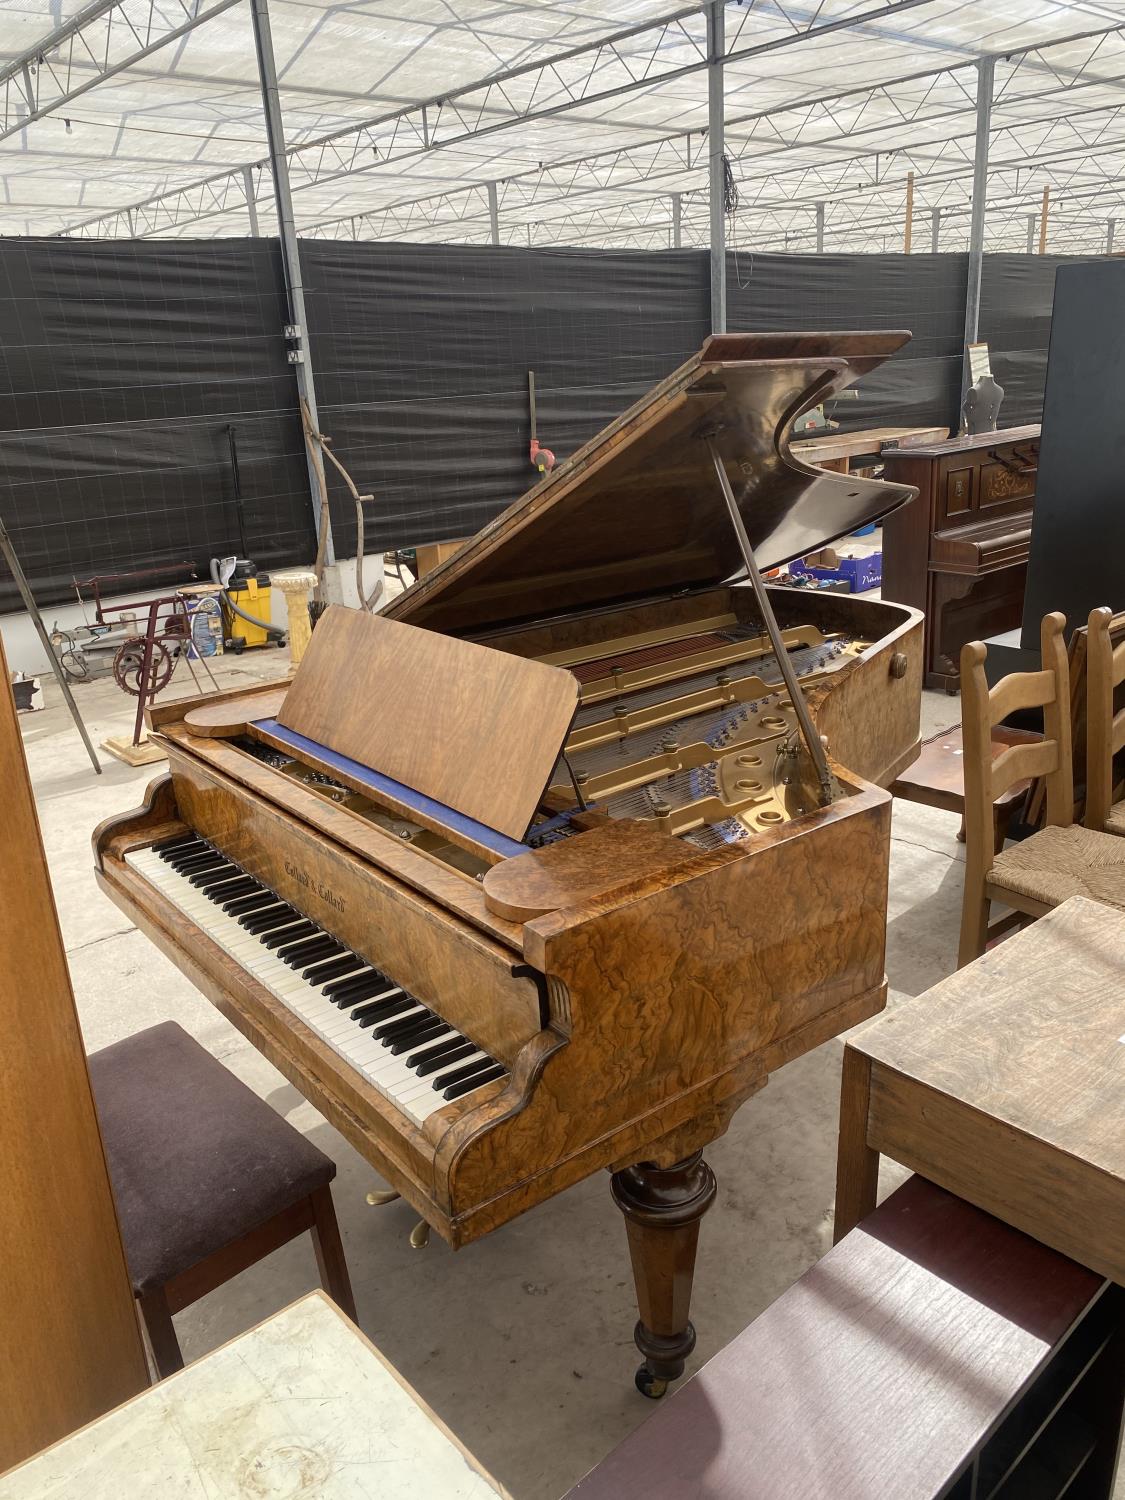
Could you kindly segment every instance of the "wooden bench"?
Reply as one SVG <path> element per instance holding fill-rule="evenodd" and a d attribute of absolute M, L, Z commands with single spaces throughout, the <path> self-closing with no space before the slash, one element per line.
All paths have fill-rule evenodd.
<path fill-rule="evenodd" d="M 1112 1492 L 1125 1394 L 1125 1291 L 920 1177 L 912 1177 L 684 1386 L 569 1493 L 572 1500 L 980 1500 L 1108 1499 Z"/>

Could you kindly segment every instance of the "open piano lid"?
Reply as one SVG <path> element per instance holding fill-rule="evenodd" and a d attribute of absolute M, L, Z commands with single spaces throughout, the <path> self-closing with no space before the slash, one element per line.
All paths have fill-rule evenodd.
<path fill-rule="evenodd" d="M 692 358 L 498 517 L 447 562 L 395 599 L 383 613 L 393 618 L 452 635 L 723 583 L 744 566 L 705 438 L 711 435 L 723 459 L 760 568 L 768 569 L 809 553 L 894 510 L 917 493 L 910 487 L 825 472 L 803 464 L 789 453 L 788 436 L 794 419 L 880 364 L 909 340 L 907 332 L 844 332 L 714 336 Z"/>

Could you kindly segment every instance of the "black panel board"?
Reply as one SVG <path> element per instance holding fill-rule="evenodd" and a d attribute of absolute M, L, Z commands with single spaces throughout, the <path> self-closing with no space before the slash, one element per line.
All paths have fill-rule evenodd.
<path fill-rule="evenodd" d="M 858 400 L 839 399 L 827 414 L 845 430 L 882 425 L 944 425 L 956 429 L 960 386 L 967 257 L 959 254 L 911 254 L 788 256 L 740 252 L 727 257 L 728 326 L 731 331 L 906 329 L 912 332 L 911 342 L 893 358 L 862 381 Z"/>
<path fill-rule="evenodd" d="M 384 548 L 473 534 L 538 478 L 530 462 L 529 370 L 535 370 L 539 441 L 563 459 L 698 349 L 710 329 L 707 254 L 696 251 L 612 252 L 306 241 L 300 247 L 321 422 L 361 492 L 372 492 L 370 545 Z M 331 484 L 334 535 L 341 556 L 354 552 L 354 507 L 339 482 Z"/>
<path fill-rule="evenodd" d="M 39 601 L 45 605 L 73 597 L 72 578 L 192 562 L 203 577 L 209 557 L 239 550 L 227 427 L 235 425 L 249 552 L 264 568 L 304 560 L 312 554 L 312 516 L 293 376 L 282 331 L 287 317 L 279 256 L 274 241 L 88 242 L 17 240 L 0 242 L 0 509 Z M 14 584 L 0 568 L 0 608 L 18 607 Z M 186 576 L 181 568 L 165 575 L 170 583 Z"/>
<path fill-rule="evenodd" d="M 293 375 L 281 330 L 288 317 L 275 241 L 116 242 L 0 240 L 0 508 L 43 605 L 71 597 L 70 578 L 190 560 L 202 571 L 210 555 L 239 550 L 226 427 L 236 427 L 250 554 L 265 568 L 310 561 L 314 550 L 310 499 Z M 615 252 L 306 241 L 302 246 L 310 354 L 317 379 L 321 424 L 362 491 L 377 496 L 367 513 L 369 550 L 469 534 L 488 522 L 537 478 L 529 460 L 528 369 L 536 370 L 540 440 L 562 460 L 698 348 L 709 329 L 709 261 L 705 250 Z M 736 331 L 892 327 L 913 329 L 913 343 L 863 382 L 859 401 L 838 401 L 830 414 L 844 430 L 885 422 L 956 425 L 966 264 L 964 255 L 789 256 L 728 254 L 729 327 Z M 1037 420 L 1049 324 L 1052 257 L 985 256 L 981 330 L 1006 393 L 1004 422 Z M 329 470 L 338 555 L 354 551 L 354 507 Z M 18 607 L 11 581 L 0 576 L 0 609 Z"/>
<path fill-rule="evenodd" d="M 1122 417 L 1125 371 L 1125 260 L 1106 259 L 1059 266 L 1056 278 L 1031 548 L 1024 605 L 1022 646 L 1037 649 L 1042 615 L 1057 609 L 1066 614 L 1069 631 L 1085 623 L 1092 608 L 1105 605 L 1117 611 L 1125 607 L 1125 427 Z"/>

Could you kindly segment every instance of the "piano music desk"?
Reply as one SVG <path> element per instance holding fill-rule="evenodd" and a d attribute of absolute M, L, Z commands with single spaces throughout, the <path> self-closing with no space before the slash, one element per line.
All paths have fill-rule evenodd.
<path fill-rule="evenodd" d="M 1125 913 L 1076 896 L 929 990 L 851 1033 L 844 1051 L 835 1234 L 838 1241 L 874 1208 L 881 1152 L 1093 1270 L 1125 1284 Z"/>
<path fill-rule="evenodd" d="M 123 1497 L 187 1500 L 246 1500 L 252 1496 L 307 1496 L 316 1500 L 425 1500 L 495 1500 L 506 1495 L 355 1326 L 320 1292 L 314 1292 L 0 1478 L 0 1500 L 119 1500 Z"/>

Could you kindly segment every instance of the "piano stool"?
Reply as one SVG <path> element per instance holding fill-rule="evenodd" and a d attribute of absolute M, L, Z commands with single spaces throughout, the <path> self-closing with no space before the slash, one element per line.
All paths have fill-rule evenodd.
<path fill-rule="evenodd" d="M 347 1315 L 355 1320 L 354 1302 L 330 1190 L 337 1166 L 173 1022 L 164 1021 L 89 1056 L 89 1070 L 132 1283 L 161 1379 L 184 1367 L 171 1317 L 303 1232 L 311 1233 L 323 1287 Z"/>
<path fill-rule="evenodd" d="M 919 1176 L 913 1176 L 682 1387 L 569 1493 L 567 1500 L 949 1500 L 1051 1500 L 1060 1495 L 1106 1500 L 1112 1495 L 1125 1399 L 1125 1290 Z"/>

